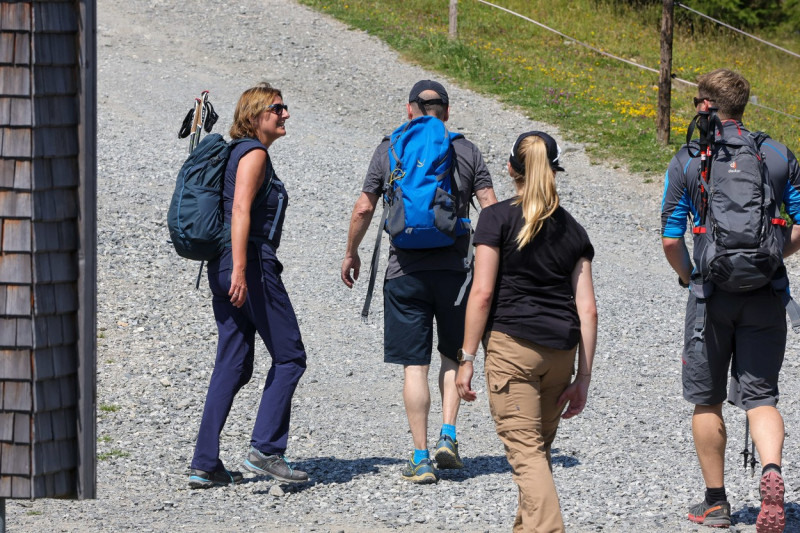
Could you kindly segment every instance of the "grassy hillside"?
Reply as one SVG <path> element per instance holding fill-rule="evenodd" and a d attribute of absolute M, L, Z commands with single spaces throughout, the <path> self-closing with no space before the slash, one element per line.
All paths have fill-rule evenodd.
<path fill-rule="evenodd" d="M 658 75 L 606 57 L 522 19 L 473 0 L 459 0 L 458 40 L 448 40 L 448 0 L 299 0 L 382 39 L 408 59 L 455 79 L 471 88 L 523 108 L 531 118 L 559 125 L 565 137 L 588 144 L 595 160 L 617 160 L 635 172 L 662 173 L 674 151 L 684 142 L 686 127 L 694 113 L 691 101 L 697 88 L 674 82 L 670 147 L 662 147 L 654 140 Z M 718 67 L 733 68 L 746 76 L 759 103 L 800 117 L 798 106 L 800 59 L 722 28 L 709 27 L 698 18 L 676 7 L 673 70 L 676 77 L 694 81 L 698 75 Z M 571 37 L 609 53 L 659 70 L 661 5 L 633 10 L 619 3 L 595 0 L 494 0 L 497 4 L 526 16 Z M 800 146 L 800 121 L 750 105 L 745 114 L 745 123 L 750 129 L 766 131 L 796 151 Z M 786 48 L 800 52 L 800 40 L 761 35 Z"/>

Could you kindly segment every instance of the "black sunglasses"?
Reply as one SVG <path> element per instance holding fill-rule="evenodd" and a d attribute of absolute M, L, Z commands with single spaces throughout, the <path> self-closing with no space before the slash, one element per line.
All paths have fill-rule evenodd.
<path fill-rule="evenodd" d="M 696 107 L 706 100 L 712 101 L 714 101 L 707 97 L 693 97 L 694 108 L 695 107 Z"/>
<path fill-rule="evenodd" d="M 288 111 L 289 110 L 289 106 L 285 104 L 277 104 L 277 103 L 271 105 L 267 107 L 267 110 L 280 116 L 283 112 L 284 110 Z"/>

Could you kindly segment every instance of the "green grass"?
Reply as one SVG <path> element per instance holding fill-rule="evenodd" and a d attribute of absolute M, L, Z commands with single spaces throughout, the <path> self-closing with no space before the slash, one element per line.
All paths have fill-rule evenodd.
<path fill-rule="evenodd" d="M 658 75 L 603 56 L 519 18 L 473 0 L 459 1 L 458 40 L 448 40 L 448 0 L 369 0 L 354 2 L 338 0 L 300 0 L 301 2 L 381 38 L 407 58 L 479 92 L 496 97 L 523 110 L 531 118 L 559 126 L 564 137 L 576 142 L 586 143 L 593 160 L 625 165 L 635 172 L 662 173 L 675 150 L 685 141 L 685 130 L 694 112 L 690 101 L 697 89 L 678 82 L 673 84 L 670 145 L 666 147 L 657 144 L 655 130 Z M 695 81 L 698 75 L 719 67 L 733 68 L 748 78 L 759 103 L 799 116 L 796 74 L 800 60 L 724 29 L 705 28 L 695 20 L 693 27 L 685 22 L 675 26 L 673 72 L 679 78 Z M 592 0 L 495 0 L 501 5 L 604 51 L 659 70 L 661 6 L 637 7 L 634 11 L 623 4 Z M 752 130 L 763 130 L 795 150 L 800 144 L 800 121 L 748 105 L 744 123 Z M 791 50 L 800 50 L 800 38 L 762 35 Z M 675 7 L 677 20 L 694 20 L 685 11 Z M 509 132 L 510 140 L 519 132 Z"/>
<path fill-rule="evenodd" d="M 98 460 L 102 461 L 114 458 L 122 458 L 129 457 L 131 453 L 117 449 L 113 449 L 108 452 L 99 453 L 97 456 Z"/>
<path fill-rule="evenodd" d="M 119 410 L 120 408 L 119 406 L 111 404 L 101 404 L 99 407 L 100 411 L 107 412 L 115 412 Z"/>

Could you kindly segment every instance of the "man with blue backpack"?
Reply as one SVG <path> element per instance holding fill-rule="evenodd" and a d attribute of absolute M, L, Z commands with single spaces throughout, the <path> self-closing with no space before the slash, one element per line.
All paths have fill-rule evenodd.
<path fill-rule="evenodd" d="M 793 153 L 785 146 L 762 133 L 748 132 L 741 120 L 749 98 L 750 84 L 739 73 L 719 68 L 698 78 L 698 95 L 692 100 L 698 113 L 689 128 L 687 142 L 674 157 L 667 169 L 661 215 L 663 248 L 668 262 L 678 274 L 678 283 L 689 290 L 686 312 L 682 373 L 684 399 L 695 405 L 691 424 L 695 446 L 706 488 L 704 500 L 689 509 L 688 520 L 711 527 L 730 527 L 731 511 L 724 485 L 724 457 L 727 439 L 722 407 L 724 399 L 746 411 L 748 424 L 763 467 L 760 482 L 761 508 L 755 524 L 757 533 L 781 532 L 785 528 L 784 491 L 781 463 L 785 432 L 783 420 L 776 407 L 778 400 L 778 381 L 786 344 L 786 315 L 788 311 L 794 329 L 800 328 L 800 312 L 789 294 L 788 277 L 782 260 L 800 247 L 800 167 Z M 693 252 L 691 258 L 684 240 L 688 218 L 692 218 Z M 790 229 L 781 212 L 781 204 L 795 225 Z M 695 127 L 700 131 L 700 142 L 690 140 Z"/>
<path fill-rule="evenodd" d="M 468 217 L 470 200 L 474 194 L 483 208 L 496 202 L 491 178 L 478 148 L 461 135 L 448 132 L 444 123 L 449 119 L 449 97 L 444 87 L 436 81 L 422 80 L 413 85 L 406 108 L 408 121 L 383 140 L 375 151 L 351 218 L 346 252 L 341 271 L 342 281 L 350 288 L 359 276 L 361 265 L 358 248 L 369 226 L 379 199 L 384 196 L 384 211 L 372 263 L 372 281 L 362 316 L 367 316 L 382 230 L 389 233 L 391 244 L 384 286 L 384 362 L 404 365 L 403 397 L 415 449 L 402 474 L 405 479 L 417 483 L 436 483 L 439 478 L 438 469 L 464 467 L 459 454 L 455 426 L 460 400 L 455 385 L 459 349 L 463 340 L 465 308 L 471 277 L 471 228 Z M 428 373 L 431 360 L 434 317 L 436 321 L 441 366 L 439 376 L 443 424 L 434 452 L 435 466 L 428 452 L 427 434 L 430 397 Z"/>

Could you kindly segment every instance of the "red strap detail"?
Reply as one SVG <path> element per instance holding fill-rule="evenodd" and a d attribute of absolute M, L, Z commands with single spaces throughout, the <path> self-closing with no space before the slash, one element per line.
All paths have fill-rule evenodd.
<path fill-rule="evenodd" d="M 706 228 L 703 226 L 696 226 L 698 227 L 694 227 L 692 231 L 695 234 L 702 234 L 706 233 Z"/>
<path fill-rule="evenodd" d="M 774 218 L 770 220 L 773 225 L 777 225 L 785 227 L 787 224 L 786 220 L 782 218 Z"/>

